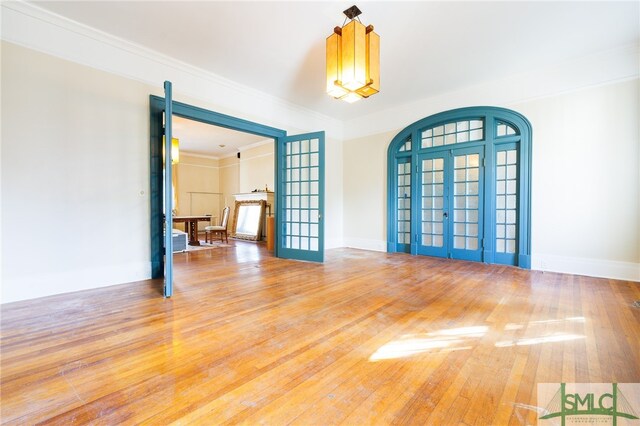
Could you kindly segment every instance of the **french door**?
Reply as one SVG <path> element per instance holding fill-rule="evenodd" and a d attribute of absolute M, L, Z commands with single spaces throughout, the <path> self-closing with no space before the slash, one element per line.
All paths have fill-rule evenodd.
<path fill-rule="evenodd" d="M 474 147 L 446 150 L 418 155 L 418 181 L 419 200 L 418 211 L 415 217 L 419 218 L 417 237 L 418 241 L 417 248 L 418 254 L 478 261 L 482 260 L 483 189 L 483 147 Z"/>
<path fill-rule="evenodd" d="M 277 163 L 278 183 L 277 242 L 277 253 L 278 257 L 310 261 L 322 262 L 324 251 L 324 138 L 324 131 L 278 138 Z"/>
<path fill-rule="evenodd" d="M 401 252 L 520 266 L 531 268 L 531 126 L 525 117 L 515 111 L 494 107 L 470 107 L 446 111 L 421 119 L 406 127 L 392 139 L 388 149 L 387 176 L 388 189 L 387 218 L 387 251 Z"/>

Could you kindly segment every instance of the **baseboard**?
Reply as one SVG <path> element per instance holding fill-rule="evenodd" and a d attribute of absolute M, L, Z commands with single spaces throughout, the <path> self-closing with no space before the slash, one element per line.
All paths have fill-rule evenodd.
<path fill-rule="evenodd" d="M 564 273 L 589 276 L 640 282 L 640 263 L 626 262 L 585 258 L 580 258 L 543 254 L 532 254 L 531 269 L 544 271 Z"/>
<path fill-rule="evenodd" d="M 344 247 L 344 243 L 342 239 L 343 238 L 326 238 L 325 241 L 325 249 L 329 249 L 338 248 Z"/>
<path fill-rule="evenodd" d="M 386 240 L 365 239 L 357 238 L 344 238 L 344 246 L 347 247 L 352 248 L 369 250 L 383 252 L 387 252 L 387 244 Z"/>
<path fill-rule="evenodd" d="M 135 262 L 117 265 L 66 271 L 58 273 L 51 273 L 24 275 L 3 278 L 0 300 L 2 304 L 79 291 L 144 280 L 151 278 L 151 263 L 147 262 Z"/>
<path fill-rule="evenodd" d="M 534 255 L 519 258 L 522 263 L 521 267 L 544 271 L 564 273 L 622 280 L 640 282 L 640 263 L 614 261 L 597 259 L 580 258 L 543 254 L 532 254 Z M 345 247 L 385 252 L 387 251 L 387 242 L 382 240 L 351 238 L 344 238 L 344 245 Z"/>

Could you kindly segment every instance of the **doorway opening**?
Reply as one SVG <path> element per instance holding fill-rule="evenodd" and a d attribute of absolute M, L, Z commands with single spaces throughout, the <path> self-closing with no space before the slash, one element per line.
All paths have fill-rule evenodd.
<path fill-rule="evenodd" d="M 275 257 L 322 262 L 324 258 L 324 162 L 325 136 L 324 131 L 288 136 L 286 131 L 171 100 L 171 83 L 167 81 L 165 85 L 165 99 L 150 95 L 150 243 L 152 278 L 165 278 L 164 295 L 170 297 L 173 291 L 173 256 L 165 258 L 163 241 L 168 248 L 173 245 L 171 236 L 164 233 L 165 228 L 172 229 L 172 190 L 171 173 L 169 168 L 165 179 L 163 161 L 165 157 L 169 163 L 171 141 L 163 143 L 164 133 L 172 137 L 173 116 L 202 123 L 251 134 L 275 141 L 274 170 L 274 190 L 277 194 L 273 201 L 273 211 L 275 215 L 274 252 Z M 163 146 L 167 146 L 167 153 L 163 154 Z M 169 212 L 164 218 L 163 209 Z"/>
<path fill-rule="evenodd" d="M 163 183 L 163 148 L 165 98 L 150 95 L 150 102 L 150 219 L 151 235 L 150 242 L 152 278 L 160 278 L 164 276 L 164 221 L 163 208 L 164 204 Z M 286 131 L 278 129 L 182 103 L 173 101 L 173 115 L 181 119 L 193 121 L 258 136 L 264 139 L 274 139 L 274 151 L 278 150 L 276 140 L 286 137 Z M 190 195 L 189 216 L 198 216 L 199 212 L 193 210 L 193 197 L 200 198 L 215 198 L 217 194 Z M 218 200 L 210 203 L 214 205 L 228 202 L 225 200 L 220 200 L 218 195 Z M 218 191 L 199 191 L 203 192 L 220 192 Z M 197 232 L 194 238 L 198 239 Z M 277 169 L 276 163 L 273 170 Z M 278 204 L 276 199 L 273 204 Z"/>

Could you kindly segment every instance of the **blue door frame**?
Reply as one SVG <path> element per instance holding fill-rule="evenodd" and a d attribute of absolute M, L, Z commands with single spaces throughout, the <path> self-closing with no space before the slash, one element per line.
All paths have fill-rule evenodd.
<path fill-rule="evenodd" d="M 444 256 L 444 251 L 425 250 L 421 245 L 422 221 L 420 203 L 420 190 L 419 161 L 440 152 L 462 149 L 478 149 L 483 155 L 482 165 L 484 181 L 480 189 L 484 215 L 479 224 L 482 232 L 480 250 L 468 259 L 491 263 L 500 263 L 516 265 L 525 268 L 531 268 L 531 149 L 532 132 L 530 123 L 525 117 L 515 111 L 496 107 L 468 107 L 443 112 L 425 118 L 406 127 L 394 137 L 388 148 L 387 191 L 388 196 L 387 251 Z M 517 150 L 517 249 L 515 254 L 496 253 L 496 153 L 509 149 Z M 457 140 L 447 145 L 426 144 L 423 149 L 423 130 L 432 129 L 438 126 L 467 120 L 482 120 L 483 135 L 475 139 L 469 138 L 470 142 Z M 405 244 L 405 235 L 399 242 L 398 227 L 403 218 L 399 218 L 398 203 L 400 198 L 398 182 L 398 165 L 407 162 L 412 163 L 411 214 L 411 244 Z M 506 132 L 498 127 L 506 124 L 510 130 Z M 462 252 L 457 257 L 467 258 Z M 409 148 L 406 141 L 411 141 Z"/>
<path fill-rule="evenodd" d="M 164 131 L 163 118 L 166 107 L 164 98 L 150 95 L 150 242 L 152 278 L 162 278 L 165 272 L 163 238 L 164 233 L 163 214 L 163 167 L 162 148 Z M 172 101 L 170 105 L 173 115 L 209 124 L 274 139 L 276 148 L 274 167 L 277 171 L 278 145 L 277 141 L 287 136 L 286 131 L 186 104 L 180 102 Z M 169 184 L 167 189 L 169 193 L 168 199 L 171 199 L 171 185 Z M 166 137 L 166 143 L 171 144 L 171 139 Z M 275 212 L 277 211 L 278 203 L 276 198 Z M 276 235 L 280 234 L 276 223 Z M 277 244 L 275 255 L 279 256 Z M 171 241 L 169 237 L 168 247 L 170 248 Z M 166 152 L 171 152 L 170 145 Z M 166 296 L 171 296 L 172 291 Z"/>

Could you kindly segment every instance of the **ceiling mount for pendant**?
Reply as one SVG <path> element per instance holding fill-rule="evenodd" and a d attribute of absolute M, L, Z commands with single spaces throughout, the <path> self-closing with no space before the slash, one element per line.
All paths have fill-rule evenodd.
<path fill-rule="evenodd" d="M 354 19 L 362 13 L 359 8 L 355 5 L 354 5 L 342 12 L 351 20 Z"/>

